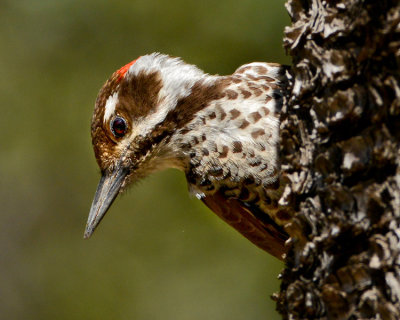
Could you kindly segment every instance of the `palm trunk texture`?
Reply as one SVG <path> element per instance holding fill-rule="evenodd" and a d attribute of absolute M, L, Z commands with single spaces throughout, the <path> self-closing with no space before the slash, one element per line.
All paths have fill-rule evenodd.
<path fill-rule="evenodd" d="M 279 311 L 285 319 L 400 319 L 400 78 L 400 2 L 384 0 L 347 0 L 341 1 L 289 0 L 286 5 L 293 24 L 285 30 L 284 46 L 292 59 L 292 72 L 281 127 L 281 147 L 282 170 L 289 181 L 281 201 L 289 203 L 297 213 L 287 228 L 292 237 L 287 244 L 289 248 L 280 293 L 275 296 Z"/>

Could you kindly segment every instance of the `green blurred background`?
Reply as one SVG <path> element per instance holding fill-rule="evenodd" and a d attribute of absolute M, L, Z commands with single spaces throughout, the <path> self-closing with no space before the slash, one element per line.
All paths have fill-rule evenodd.
<path fill-rule="evenodd" d="M 89 130 L 91 115 L 98 90 L 112 72 L 138 56 L 155 51 L 182 57 L 209 73 L 229 74 L 242 64 L 253 61 L 289 62 L 282 48 L 283 27 L 289 24 L 283 1 L 242 0 L 238 1 L 145 0 L 135 1 L 74 0 L 4 1 L 0 2 L 0 109 L 1 146 L 0 169 L 0 281 L 0 319 L 241 319 L 279 319 L 269 295 L 279 290 L 278 274 L 283 264 L 254 246 L 209 211 L 202 203 L 188 195 L 185 179 L 182 173 L 172 170 L 156 174 L 136 186 L 117 200 L 93 237 L 85 242 L 82 237 L 89 209 L 99 177 L 92 150 Z"/>

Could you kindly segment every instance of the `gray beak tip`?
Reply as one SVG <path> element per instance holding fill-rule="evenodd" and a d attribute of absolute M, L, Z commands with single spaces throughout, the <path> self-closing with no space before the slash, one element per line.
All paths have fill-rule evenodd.
<path fill-rule="evenodd" d="M 83 237 L 85 240 L 90 238 L 93 232 L 92 230 L 87 227 L 86 229 Z"/>

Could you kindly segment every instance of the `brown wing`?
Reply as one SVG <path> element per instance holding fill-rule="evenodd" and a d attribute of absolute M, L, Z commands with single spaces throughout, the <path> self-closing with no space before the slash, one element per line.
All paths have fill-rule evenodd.
<path fill-rule="evenodd" d="M 264 222 L 259 219 L 251 212 L 250 208 L 246 207 L 244 203 L 237 199 L 223 197 L 225 196 L 219 192 L 214 193 L 216 194 L 205 196 L 202 200 L 208 207 L 222 219 L 234 228 L 258 247 L 266 251 L 281 260 L 283 259 L 282 256 L 286 251 L 284 243 L 288 238 L 287 234 L 278 226 Z"/>

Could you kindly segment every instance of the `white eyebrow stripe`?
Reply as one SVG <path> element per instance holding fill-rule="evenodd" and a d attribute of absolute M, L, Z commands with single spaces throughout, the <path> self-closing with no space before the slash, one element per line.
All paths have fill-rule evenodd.
<path fill-rule="evenodd" d="M 113 114 L 114 114 L 116 105 L 118 102 L 118 93 L 116 92 L 108 98 L 105 105 L 104 120 L 104 122 L 107 122 Z"/>
<path fill-rule="evenodd" d="M 146 119 L 135 124 L 130 137 L 132 138 L 139 134 L 145 135 L 152 131 L 156 126 L 164 121 L 169 113 L 175 108 L 177 101 L 190 95 L 193 87 L 197 82 L 202 80 L 204 85 L 215 83 L 215 77 L 207 75 L 195 66 L 184 63 L 180 58 L 172 58 L 168 56 L 157 53 L 152 54 L 143 56 L 137 59 L 135 63 L 131 65 L 125 77 L 129 77 L 136 76 L 141 73 L 148 74 L 155 72 L 161 76 L 162 86 L 158 94 L 158 104 L 162 101 L 162 105 L 158 105 L 157 109 L 146 116 Z"/>

